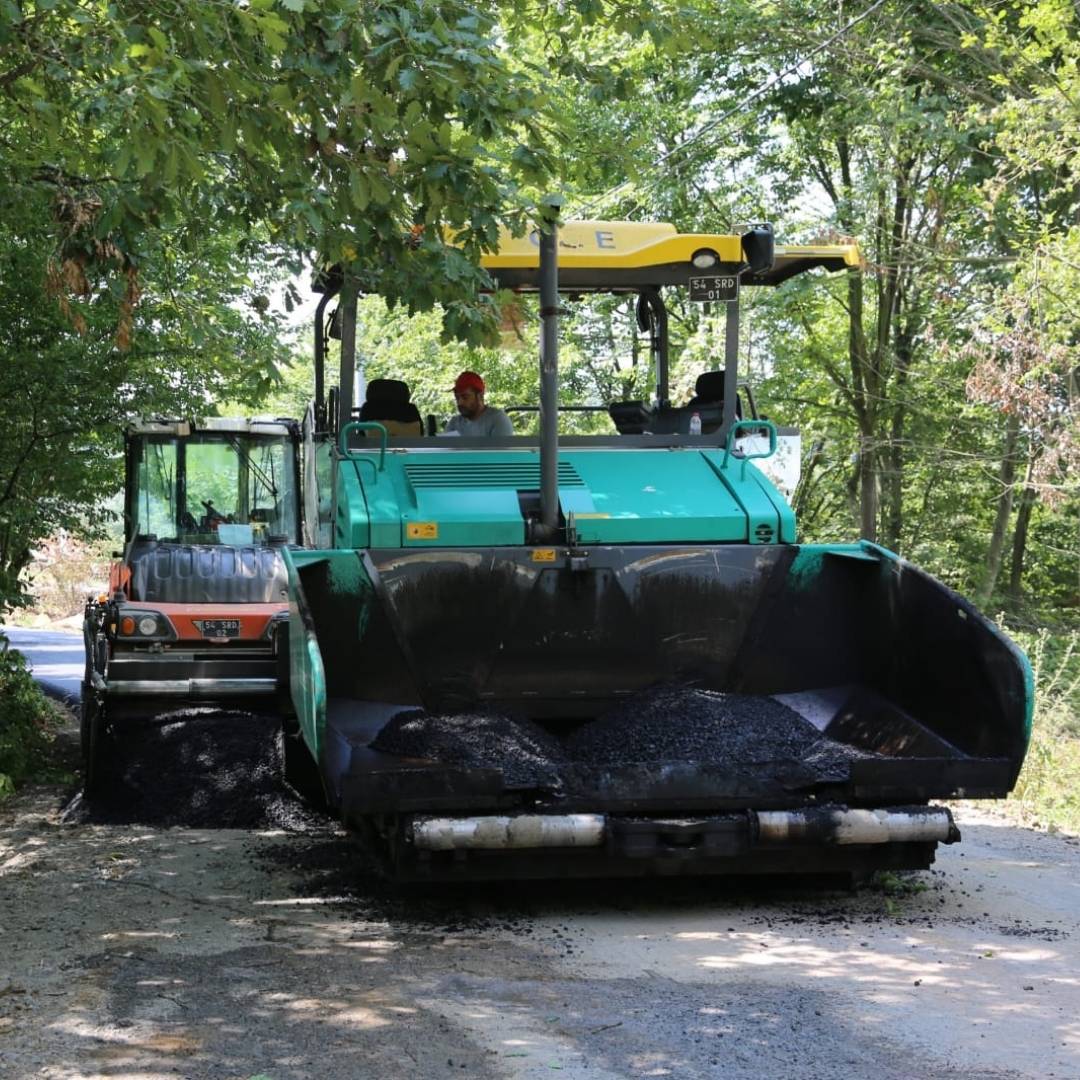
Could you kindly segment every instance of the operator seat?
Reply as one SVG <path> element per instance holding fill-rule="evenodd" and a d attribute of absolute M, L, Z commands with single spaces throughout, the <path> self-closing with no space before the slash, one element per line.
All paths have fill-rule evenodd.
<path fill-rule="evenodd" d="M 697 379 L 695 385 L 695 393 L 688 403 L 686 407 L 703 406 L 723 406 L 726 374 L 725 368 L 702 373 Z M 741 400 L 736 395 L 735 412 L 736 419 L 742 419 Z"/>
<path fill-rule="evenodd" d="M 695 394 L 686 405 L 678 406 L 665 405 L 656 411 L 647 430 L 654 434 L 689 434 L 691 418 L 696 412 L 701 422 L 701 434 L 706 435 L 718 432 L 723 425 L 725 370 L 721 369 L 703 373 L 696 379 Z M 741 402 L 736 396 L 735 409 L 736 420 L 742 418 Z"/>
<path fill-rule="evenodd" d="M 705 372 L 699 375 L 695 383 L 695 394 L 684 407 L 690 414 L 697 411 L 701 417 L 703 434 L 711 434 L 721 427 L 723 421 L 726 369 Z M 742 409 L 740 397 L 736 394 L 735 405 L 735 420 L 742 419 Z"/>
<path fill-rule="evenodd" d="M 630 400 L 611 403 L 607 409 L 619 435 L 639 435 L 649 430 L 649 425 L 653 412 L 640 400 Z"/>
<path fill-rule="evenodd" d="M 418 408 L 411 401 L 411 392 L 407 383 L 401 380 L 380 378 L 371 380 L 367 386 L 365 401 L 359 412 L 359 420 L 364 421 L 374 421 L 384 424 L 390 436 L 422 436 L 423 424 Z"/>

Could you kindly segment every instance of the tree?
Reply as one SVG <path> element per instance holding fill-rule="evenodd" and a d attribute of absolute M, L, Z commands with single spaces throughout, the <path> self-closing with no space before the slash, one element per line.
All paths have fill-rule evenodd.
<path fill-rule="evenodd" d="M 86 469 L 65 478 L 56 470 L 71 432 L 39 427 L 66 413 L 42 376 L 51 363 L 68 366 L 83 432 L 166 399 L 174 406 L 245 397 L 236 389 L 271 377 L 275 351 L 263 340 L 249 350 L 227 310 L 236 286 L 272 265 L 297 272 L 302 265 L 341 264 L 348 288 L 361 288 L 414 311 L 442 310 L 441 333 L 477 344 L 495 331 L 498 315 L 477 265 L 479 252 L 494 245 L 499 224 L 521 225 L 544 206 L 544 190 L 568 167 L 555 164 L 561 118 L 545 96 L 550 83 L 565 75 L 611 86 L 620 75 L 610 58 L 569 60 L 560 42 L 594 25 L 624 40 L 644 34 L 660 41 L 677 6 L 665 0 L 647 12 L 614 0 L 577 0 L 557 7 L 530 0 L 252 0 L 244 4 L 146 2 L 122 6 L 99 0 L 6 0 L 0 4 L 0 231 L 38 295 L 10 293 L 9 310 L 27 306 L 48 330 L 32 348 L 21 347 L 19 387 L 38 402 L 42 416 L 27 428 L 40 468 L 12 467 L 5 588 L 12 589 L 29 541 L 46 520 L 57 523 L 89 505 L 109 464 L 94 436 L 85 436 Z M 32 503 L 30 474 L 62 484 L 61 507 L 49 517 Z M 112 386 L 123 386 L 122 409 L 102 409 Z M 21 462 L 20 435 L 9 432 L 9 461 Z M 51 322 L 45 297 L 53 297 L 67 324 Z M 223 289 L 220 299 L 199 292 L 211 279 Z M 232 283 L 223 251 L 232 242 Z M 212 268 L 199 283 L 199 267 L 208 259 Z M 108 352 L 108 317 L 117 354 Z M 250 370 L 240 372 L 227 344 Z"/>
<path fill-rule="evenodd" d="M 1003 418 L 1005 431 L 998 480 L 1000 491 L 985 572 L 977 599 L 986 604 L 995 590 L 1003 563 L 1015 494 L 1022 496 L 1013 538 L 1008 591 L 1014 602 L 1019 600 L 1030 521 L 1037 501 L 1059 510 L 1080 493 L 1075 478 L 1080 470 L 1080 396 L 1076 382 L 1076 346 L 1080 325 L 1071 299 L 1080 283 L 1080 264 L 1067 257 L 1072 248 L 1080 247 L 1080 233 L 1075 230 L 1063 242 L 1043 250 L 1032 264 L 1018 273 L 1012 289 L 989 306 L 983 324 L 964 351 L 973 360 L 967 387 L 969 398 L 990 407 Z M 1022 467 L 1022 482 L 1016 477 Z"/>
<path fill-rule="evenodd" d="M 19 236 L 0 218 L 0 399 L 5 402 L 5 422 L 0 428 L 0 612 L 23 599 L 20 580 L 35 544 L 61 527 L 82 531 L 103 521 L 105 503 L 121 484 L 120 429 L 133 413 L 189 416 L 213 411 L 216 399 L 255 400 L 264 395 L 285 355 L 277 320 L 261 310 L 263 281 L 238 278 L 234 260 L 240 240 L 223 234 L 194 258 L 162 237 L 155 257 L 144 269 L 145 292 L 134 314 L 135 343 L 127 352 L 116 348 L 114 333 L 122 300 L 105 296 L 86 306 L 81 334 L 47 297 L 40 254 L 44 236 Z"/>
<path fill-rule="evenodd" d="M 326 0 L 252 0 L 247 4 L 174 4 L 156 0 L 128 7 L 97 0 L 11 0 L 0 6 L 0 148 L 0 179 L 16 199 L 44 189 L 51 197 L 53 288 L 87 296 L 104 281 L 123 280 L 121 318 L 127 318 L 156 234 L 184 220 L 194 238 L 225 229 L 245 236 L 256 226 L 295 268 L 303 256 L 343 263 L 365 288 L 424 309 L 443 299 L 450 331 L 475 337 L 484 315 L 474 261 L 480 244 L 493 244 L 498 222 L 522 210 L 522 185 L 547 178 L 551 167 L 534 72 L 511 61 L 498 39 L 500 5 L 482 0 Z M 443 242 L 446 230 L 455 233 L 457 247 Z"/>

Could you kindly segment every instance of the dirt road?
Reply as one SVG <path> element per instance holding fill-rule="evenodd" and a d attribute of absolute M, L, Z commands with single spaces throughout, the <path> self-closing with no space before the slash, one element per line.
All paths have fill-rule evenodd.
<path fill-rule="evenodd" d="M 227 1078 L 566 1077 L 901 1078 L 1080 1077 L 1080 848 L 1076 841 L 963 817 L 964 843 L 942 851 L 936 870 L 852 894 L 814 887 L 674 882 L 441 890 L 433 894 L 394 895 L 365 879 L 352 844 L 328 823 L 308 820 L 302 832 L 61 822 L 59 789 L 36 789 L 0 810 L 0 1075 L 4 1078 Z"/>

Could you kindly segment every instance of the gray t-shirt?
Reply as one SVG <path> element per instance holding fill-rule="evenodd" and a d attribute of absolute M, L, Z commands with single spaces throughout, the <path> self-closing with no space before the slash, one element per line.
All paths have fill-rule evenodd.
<path fill-rule="evenodd" d="M 446 427 L 446 431 L 455 431 L 462 437 L 494 437 L 513 436 L 515 432 L 509 417 L 503 410 L 487 405 L 478 418 L 474 420 L 467 419 L 459 413 L 450 419 Z"/>

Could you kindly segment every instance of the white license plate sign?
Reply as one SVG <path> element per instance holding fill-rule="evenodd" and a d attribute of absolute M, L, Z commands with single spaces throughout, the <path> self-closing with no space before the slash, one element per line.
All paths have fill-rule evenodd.
<path fill-rule="evenodd" d="M 737 300 L 739 295 L 739 277 L 732 275 L 691 276 L 689 282 L 689 300 L 696 302 L 733 302 Z"/>

